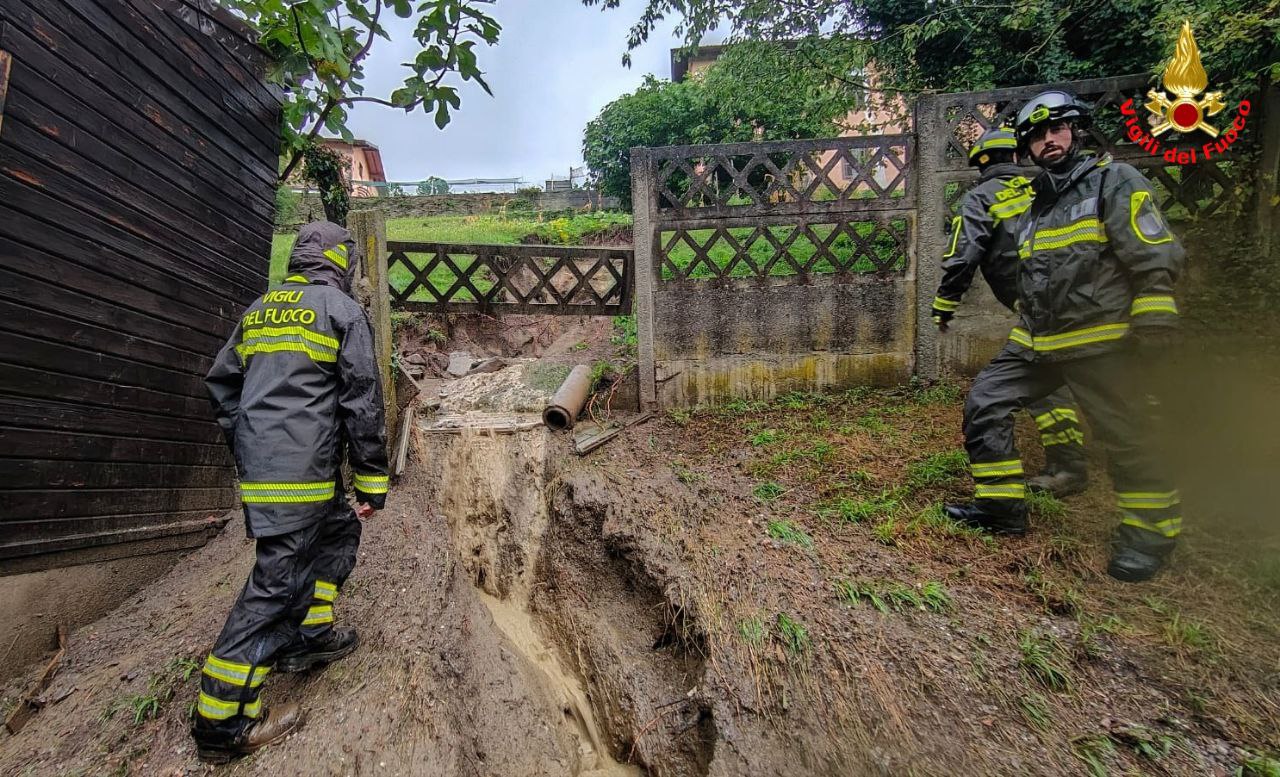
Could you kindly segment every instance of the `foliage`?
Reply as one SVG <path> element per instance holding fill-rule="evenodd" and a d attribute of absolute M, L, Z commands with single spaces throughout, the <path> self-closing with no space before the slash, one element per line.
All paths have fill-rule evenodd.
<path fill-rule="evenodd" d="M 418 195 L 441 195 L 449 193 L 449 183 L 442 178 L 431 176 L 417 185 L 416 191 Z"/>
<path fill-rule="evenodd" d="M 776 620 L 779 636 L 785 648 L 794 656 L 808 653 L 811 643 L 807 629 L 803 624 L 786 613 L 779 613 Z"/>
<path fill-rule="evenodd" d="M 304 175 L 306 179 L 315 183 L 319 191 L 327 220 L 345 226 L 350 204 L 350 186 L 346 168 L 342 158 L 338 153 L 315 142 L 310 142 L 303 151 Z"/>
<path fill-rule="evenodd" d="M 612 211 L 595 211 L 588 213 L 580 213 L 553 219 L 539 225 L 531 233 L 545 243 L 561 245 L 582 245 L 587 238 L 600 234 L 606 234 L 615 228 L 628 227 L 632 224 L 631 214 Z"/>
<path fill-rule="evenodd" d="M 1183 20 L 1190 20 L 1212 82 L 1236 99 L 1256 89 L 1261 78 L 1280 79 L 1280 52 L 1274 44 L 1280 29 L 1280 0 L 1131 0 L 1121 3 L 1061 3 L 1050 0 L 992 3 L 964 2 L 941 4 L 899 0 L 808 0 L 802 3 L 772 3 L 755 0 L 648 0 L 628 39 L 629 50 L 642 44 L 662 18 L 680 18 L 676 33 L 690 46 L 696 46 L 707 33 L 727 23 L 731 40 L 811 40 L 825 36 L 843 42 L 844 59 L 806 61 L 834 81 L 857 82 L 860 65 L 873 61 L 879 87 L 888 91 L 958 91 L 1142 72 L 1161 73 Z M 584 4 L 616 8 L 621 0 L 583 0 Z"/>
<path fill-rule="evenodd" d="M 475 44 L 495 45 L 501 26 L 482 10 L 491 0 L 323 0 L 290 3 L 285 0 L 220 0 L 260 33 L 260 43 L 274 61 L 269 76 L 285 93 L 282 128 L 285 151 L 294 154 L 280 178 L 287 178 L 307 144 L 323 129 L 350 141 L 347 108 L 357 102 L 370 102 L 410 111 L 418 109 L 433 116 L 438 127 L 443 128 L 461 103 L 457 88 L 444 82 L 451 73 L 489 90 L 476 61 Z M 363 62 L 377 37 L 391 41 L 380 17 L 385 9 L 414 22 L 412 37 L 417 45 L 404 64 L 408 70 L 401 85 L 384 98 L 365 95 Z"/>
<path fill-rule="evenodd" d="M 1023 631 L 1019 638 L 1019 647 L 1021 654 L 1021 665 L 1028 675 L 1052 691 L 1065 691 L 1073 689 L 1074 683 L 1065 654 L 1059 642 L 1052 635 Z"/>
<path fill-rule="evenodd" d="M 813 548 L 813 539 L 809 534 L 789 520 L 772 520 L 767 525 L 767 534 L 772 538 L 785 542 L 798 545 L 807 548 Z"/>
<path fill-rule="evenodd" d="M 284 225 L 290 223 L 296 215 L 301 199 L 300 194 L 288 186 L 282 184 L 277 187 L 275 195 L 275 216 L 274 220 L 276 225 Z"/>

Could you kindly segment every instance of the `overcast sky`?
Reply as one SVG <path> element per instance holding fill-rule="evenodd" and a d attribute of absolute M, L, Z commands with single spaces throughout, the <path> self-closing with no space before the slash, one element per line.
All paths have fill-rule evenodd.
<path fill-rule="evenodd" d="M 489 9 L 503 27 L 497 47 L 477 46 L 478 60 L 495 95 L 491 97 L 469 81 L 461 89 L 462 105 L 444 131 L 436 129 L 433 118 L 419 110 L 410 114 L 374 104 L 356 104 L 348 125 L 355 135 L 380 147 L 388 180 L 417 181 L 433 175 L 448 179 L 483 177 L 520 177 L 537 186 L 551 174 L 567 175 L 570 165 L 580 165 L 583 128 L 607 103 L 636 88 L 647 73 L 670 78 L 670 49 L 679 45 L 671 33 L 676 22 L 668 20 L 643 47 L 633 52 L 631 69 L 621 66 L 628 30 L 639 17 L 645 0 L 623 0 L 620 8 L 607 11 L 585 6 L 578 0 L 501 0 Z M 416 51 L 409 22 L 393 17 L 387 26 L 393 41 L 377 40 L 367 62 L 366 94 L 385 97 L 402 80 L 405 69 L 398 64 L 411 59 Z"/>

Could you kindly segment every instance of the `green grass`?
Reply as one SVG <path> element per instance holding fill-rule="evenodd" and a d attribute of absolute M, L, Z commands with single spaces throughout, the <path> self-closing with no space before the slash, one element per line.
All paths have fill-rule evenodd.
<path fill-rule="evenodd" d="M 788 520 L 773 520 L 767 524 L 767 534 L 772 538 L 807 548 L 813 548 L 813 540 L 811 536 L 792 522 Z"/>
<path fill-rule="evenodd" d="M 785 435 L 777 430 L 770 428 L 758 432 L 751 437 L 751 445 L 758 447 L 774 443 L 782 439 Z"/>
<path fill-rule="evenodd" d="M 1178 613 L 1174 613 L 1168 622 L 1164 624 L 1163 631 L 1164 638 L 1167 643 L 1174 647 L 1206 655 L 1211 657 L 1216 655 L 1218 651 L 1216 636 L 1210 628 L 1200 622 L 1184 619 Z"/>
<path fill-rule="evenodd" d="M 1260 754 L 1255 753 L 1248 756 L 1245 760 L 1234 772 L 1235 777 L 1280 777 L 1280 760 Z"/>
<path fill-rule="evenodd" d="M 883 491 L 879 496 L 857 499 L 842 497 L 819 508 L 819 516 L 825 518 L 834 517 L 848 523 L 861 523 L 865 521 L 893 515 L 901 506 L 901 502 L 893 492 Z"/>
<path fill-rule="evenodd" d="M 753 495 L 761 501 L 766 502 L 774 501 L 784 493 L 784 489 L 776 482 L 765 482 L 757 485 L 753 490 Z"/>
<path fill-rule="evenodd" d="M 856 606 L 864 601 L 882 613 L 899 612 L 906 610 L 919 610 L 941 612 L 950 607 L 951 599 L 941 582 L 930 581 L 917 588 L 895 581 L 869 580 L 839 580 L 835 585 L 838 598 L 847 603 Z"/>
<path fill-rule="evenodd" d="M 1021 695 L 1018 700 L 1021 711 L 1028 724 L 1039 731 L 1047 731 L 1051 726 L 1052 718 L 1047 701 L 1044 696 L 1036 692 Z"/>
<path fill-rule="evenodd" d="M 1027 674 L 1048 689 L 1054 691 L 1068 691 L 1073 688 L 1074 682 L 1065 654 L 1059 642 L 1051 635 L 1027 631 L 1020 633 L 1019 648 L 1021 655 L 1020 663 Z"/>
<path fill-rule="evenodd" d="M 768 628 L 764 621 L 757 617 L 751 617 L 743 620 L 739 622 L 738 627 L 739 635 L 750 645 L 757 648 L 763 645 L 765 639 L 768 635 Z"/>
<path fill-rule="evenodd" d="M 793 656 L 800 656 L 806 654 L 812 645 L 806 627 L 801 623 L 785 613 L 779 613 L 776 622 L 779 636 L 785 649 Z"/>
<path fill-rule="evenodd" d="M 944 485 L 966 472 L 968 468 L 968 456 L 962 449 L 933 454 L 925 459 L 911 464 L 908 469 L 907 484 L 913 488 L 921 488 L 931 486 Z"/>
<path fill-rule="evenodd" d="M 1104 735 L 1094 735 L 1075 739 L 1072 743 L 1073 752 L 1085 765 L 1091 777 L 1108 777 L 1107 759 L 1115 753 L 1115 748 L 1110 738 Z"/>

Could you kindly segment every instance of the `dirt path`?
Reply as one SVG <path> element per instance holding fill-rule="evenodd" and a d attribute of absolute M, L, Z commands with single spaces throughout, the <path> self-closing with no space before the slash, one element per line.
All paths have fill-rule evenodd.
<path fill-rule="evenodd" d="M 958 446 L 959 388 L 939 386 L 738 403 L 715 411 L 675 413 L 632 428 L 597 452 L 580 459 L 544 430 L 417 434 L 410 475 L 393 490 L 391 508 L 367 525 L 359 567 L 338 603 L 339 620 L 359 626 L 366 641 L 357 654 L 320 674 L 269 679 L 265 698 L 300 700 L 312 713 L 302 732 L 251 759 L 217 770 L 197 764 L 185 728 L 198 666 L 251 562 L 251 545 L 231 529 L 122 607 L 72 635 L 67 663 L 48 693 L 53 702 L 19 736 L 0 739 L 0 774 L 583 775 L 1236 774 L 1268 774 L 1264 756 L 1280 748 L 1280 586 L 1237 561 L 1232 537 L 1194 523 L 1173 571 L 1149 586 L 1121 586 L 1100 574 L 1111 513 L 1105 478 L 1069 505 L 1038 500 L 1031 536 L 997 543 L 942 521 L 936 504 L 969 488 Z M 1212 501 L 1192 491 L 1188 510 L 1214 516 Z"/>

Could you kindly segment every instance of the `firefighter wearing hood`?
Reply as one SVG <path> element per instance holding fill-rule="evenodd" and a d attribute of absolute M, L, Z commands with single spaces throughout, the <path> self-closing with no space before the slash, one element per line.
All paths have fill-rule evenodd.
<path fill-rule="evenodd" d="M 354 566 L 361 532 L 360 521 L 384 506 L 388 484 L 383 400 L 371 329 L 363 311 L 350 294 L 357 259 L 351 234 L 343 227 L 322 220 L 302 227 L 291 255 L 285 283 L 268 291 L 248 308 L 205 379 L 217 419 L 235 458 L 248 535 L 256 540 L 256 563 L 202 669 L 193 733 L 201 759 L 221 763 L 281 739 L 300 725 L 304 714 L 292 703 L 267 709 L 260 699 L 261 686 L 271 671 L 297 672 L 323 665 L 349 654 L 359 644 L 355 630 L 334 628 L 334 602 Z M 342 480 L 343 454 L 349 461 L 359 516 L 349 505 Z"/>

